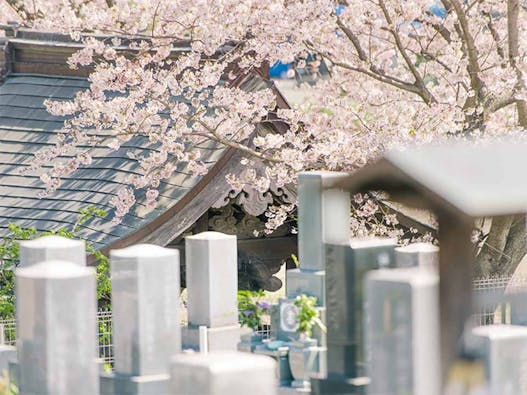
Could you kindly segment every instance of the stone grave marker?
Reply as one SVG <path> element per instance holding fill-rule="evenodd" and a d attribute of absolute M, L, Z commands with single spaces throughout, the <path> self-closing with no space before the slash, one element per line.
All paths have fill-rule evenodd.
<path fill-rule="evenodd" d="M 344 391 L 358 391 L 367 384 L 364 347 L 363 321 L 363 283 L 366 273 L 371 270 L 394 265 L 394 257 L 395 239 L 353 239 L 349 241 L 339 240 L 335 243 L 326 243 L 326 276 L 327 302 L 326 306 L 327 338 L 327 377 L 312 379 L 313 394 L 332 394 Z"/>
<path fill-rule="evenodd" d="M 238 288 L 237 242 L 236 236 L 228 235 L 217 232 L 205 232 L 185 238 L 185 245 L 188 304 L 188 326 L 183 328 L 183 348 L 199 349 L 199 326 L 207 326 L 208 346 L 209 351 L 222 350 L 236 350 L 242 333 L 246 332 L 246 328 L 240 328 L 238 321 L 237 294 Z"/>
<path fill-rule="evenodd" d="M 439 247 L 436 246 L 430 243 L 415 243 L 410 245 L 395 248 L 395 263 L 396 267 L 413 267 L 418 266 L 422 268 L 429 268 L 436 271 L 439 263 Z"/>
<path fill-rule="evenodd" d="M 16 270 L 16 288 L 18 343 L 18 357 L 20 369 L 20 395 L 39 394 L 70 395 L 91 395 L 99 393 L 99 382 L 96 350 L 97 340 L 96 315 L 96 282 L 94 269 L 66 261 L 51 260 L 37 263 Z"/>
<path fill-rule="evenodd" d="M 171 365 L 170 394 L 193 395 L 273 395 L 277 394 L 278 386 L 276 375 L 276 362 L 270 357 L 241 352 L 217 351 L 206 354 L 198 353 L 183 353 L 173 357 Z"/>
<path fill-rule="evenodd" d="M 480 326 L 473 329 L 472 334 L 475 338 L 484 359 L 488 395 L 515 395 L 527 393 L 527 327 L 511 325 L 489 325 L 487 326 Z"/>
<path fill-rule="evenodd" d="M 168 372 L 170 358 L 181 350 L 179 307 L 180 281 L 179 272 L 179 251 L 154 245 L 142 244 L 111 251 L 113 327 L 115 374 L 103 375 L 101 388 L 104 395 L 165 393 L 168 383 Z"/>
<path fill-rule="evenodd" d="M 368 375 L 371 381 L 367 393 L 373 395 L 382 394 L 441 395 L 439 316 L 439 277 L 437 273 L 417 267 L 384 269 L 369 272 L 366 277 L 365 290 L 365 334 L 368 368 Z"/>

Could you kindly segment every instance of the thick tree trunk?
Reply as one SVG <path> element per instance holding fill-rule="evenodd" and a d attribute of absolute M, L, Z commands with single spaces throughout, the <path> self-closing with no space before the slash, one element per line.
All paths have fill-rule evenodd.
<path fill-rule="evenodd" d="M 476 277 L 486 277 L 498 275 L 503 276 L 511 276 L 514 272 L 518 264 L 527 252 L 525 215 L 517 215 L 513 216 L 506 216 L 493 218 L 489 233 L 476 259 L 476 266 L 474 272 Z"/>

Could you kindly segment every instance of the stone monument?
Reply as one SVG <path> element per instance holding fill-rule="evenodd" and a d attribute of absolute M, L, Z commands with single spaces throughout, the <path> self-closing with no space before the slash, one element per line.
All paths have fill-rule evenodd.
<path fill-rule="evenodd" d="M 181 350 L 179 307 L 180 284 L 179 269 L 179 251 L 154 245 L 141 244 L 117 250 L 110 252 L 112 280 L 113 335 L 114 345 L 115 373 L 102 375 L 101 392 L 106 395 L 166 393 L 168 383 L 170 358 Z"/>

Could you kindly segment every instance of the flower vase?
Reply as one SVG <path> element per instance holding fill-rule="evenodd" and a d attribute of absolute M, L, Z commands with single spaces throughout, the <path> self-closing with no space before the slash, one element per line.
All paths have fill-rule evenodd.
<path fill-rule="evenodd" d="M 317 340 L 309 337 L 302 337 L 289 344 L 289 361 L 290 367 L 294 380 L 291 386 L 298 388 L 310 388 L 310 378 L 313 374 L 318 372 L 319 362 L 319 347 L 317 347 Z"/>

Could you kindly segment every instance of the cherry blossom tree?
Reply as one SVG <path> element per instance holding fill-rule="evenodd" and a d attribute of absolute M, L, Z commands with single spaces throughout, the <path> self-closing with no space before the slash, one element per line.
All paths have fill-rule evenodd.
<path fill-rule="evenodd" d="M 92 161 L 89 146 L 116 149 L 135 135 L 142 135 L 161 147 L 157 153 L 137 158 L 144 174 L 129 179 L 130 185 L 112 199 L 117 219 L 126 214 L 135 201 L 134 190 L 145 188 L 151 206 L 155 205 L 158 183 L 170 175 L 179 163 L 185 162 L 197 175 L 206 171 L 195 147 L 208 140 L 244 151 L 247 170 L 242 176 L 228 176 L 228 180 L 237 191 L 251 184 L 263 192 L 272 184 L 279 186 L 295 181 L 296 172 L 306 169 L 354 170 L 374 159 L 388 148 L 444 139 L 466 138 L 475 139 L 499 135 L 522 136 L 527 126 L 526 84 L 527 27 L 525 6 L 518 0 L 317 0 L 201 0 L 6 0 L 30 28 L 68 32 L 86 46 L 69 60 L 72 67 L 94 66 L 90 89 L 78 94 L 74 102 L 47 103 L 50 113 L 70 116 L 56 146 L 38 153 L 32 168 L 51 163 L 55 166 L 40 177 L 52 192 L 63 176 Z M 248 93 L 234 83 L 237 76 L 276 61 L 294 64 L 290 76 L 310 76 L 313 97 L 309 104 L 290 110 L 276 110 L 275 97 L 270 89 Z M 483 242 L 479 255 L 477 274 L 510 273 L 525 253 L 525 218 L 512 216 L 493 220 L 490 230 L 479 239 Z M 256 124 L 283 120 L 290 126 L 285 134 L 259 134 Z M 292 207 L 269 207 L 270 228 L 280 225 Z M 368 225 L 367 217 L 378 210 L 373 202 L 363 207 L 364 215 L 354 216 L 354 230 Z M 105 139 L 95 139 L 90 131 L 108 131 Z M 59 159 L 65 152 L 77 154 L 67 162 Z M 394 227 L 380 227 L 376 232 L 394 232 Z M 321 64 L 328 73 L 320 76 Z M 188 49 L 174 54 L 183 45 Z M 120 94 L 108 95 L 109 90 Z"/>

